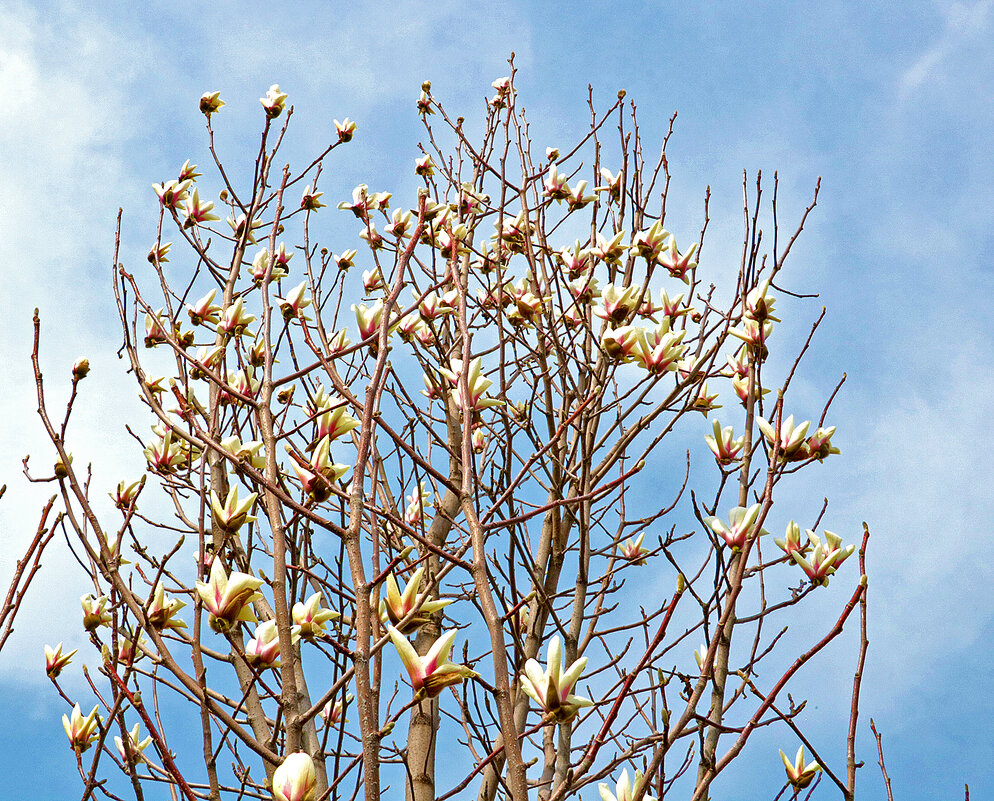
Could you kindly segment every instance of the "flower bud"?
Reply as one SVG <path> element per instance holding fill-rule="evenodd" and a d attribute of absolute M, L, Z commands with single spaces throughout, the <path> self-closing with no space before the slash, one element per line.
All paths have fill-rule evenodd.
<path fill-rule="evenodd" d="M 88 359 L 84 358 L 79 358 L 74 364 L 72 370 L 72 375 L 74 380 L 79 381 L 86 377 L 90 370 L 90 365 Z"/>

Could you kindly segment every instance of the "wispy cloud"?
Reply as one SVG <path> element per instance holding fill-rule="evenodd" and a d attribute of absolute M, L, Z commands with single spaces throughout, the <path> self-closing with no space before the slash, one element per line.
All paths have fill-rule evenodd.
<path fill-rule="evenodd" d="M 961 55 L 964 48 L 978 42 L 984 46 L 989 46 L 991 12 L 994 7 L 994 0 L 981 0 L 972 4 L 956 2 L 946 5 L 942 12 L 946 26 L 928 49 L 918 57 L 912 65 L 905 70 L 900 79 L 900 93 L 903 100 L 927 82 L 942 79 L 948 61 Z"/>

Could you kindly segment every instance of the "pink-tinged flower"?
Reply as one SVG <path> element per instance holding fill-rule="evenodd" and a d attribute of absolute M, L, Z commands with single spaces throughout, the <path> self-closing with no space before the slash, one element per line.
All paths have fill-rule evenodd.
<path fill-rule="evenodd" d="M 304 296 L 307 288 L 307 281 L 304 280 L 287 294 L 286 298 L 276 298 L 285 321 L 290 321 L 299 318 L 305 320 L 311 319 L 303 313 L 303 309 L 311 305 L 312 299 Z"/>
<path fill-rule="evenodd" d="M 256 470 L 262 470 L 265 465 L 265 456 L 262 452 L 264 442 L 258 441 L 249 441 L 243 444 L 237 434 L 223 440 L 219 443 L 221 448 L 236 458 L 244 461 Z"/>
<path fill-rule="evenodd" d="M 182 442 L 173 440 L 173 434 L 171 430 L 167 430 L 164 434 L 156 439 L 143 451 L 152 471 L 161 474 L 167 474 L 172 473 L 187 466 L 189 450 Z"/>
<path fill-rule="evenodd" d="M 209 582 L 196 581 L 196 590 L 210 614 L 209 623 L 213 630 L 220 633 L 227 632 L 240 621 L 255 623 L 257 619 L 250 604 L 263 598 L 259 590 L 263 583 L 262 579 L 236 571 L 227 576 L 220 559 L 215 558 L 212 563 Z M 212 506 L 216 498 L 212 490 Z"/>
<path fill-rule="evenodd" d="M 770 286 L 770 281 L 766 280 L 749 292 L 746 298 L 746 316 L 759 322 L 763 322 L 767 320 L 779 322 L 779 318 L 773 316 L 775 298 L 766 296 Z"/>
<path fill-rule="evenodd" d="M 716 402 L 719 396 L 717 392 L 712 393 L 708 391 L 707 381 L 704 381 L 697 395 L 691 404 L 691 408 L 702 413 L 706 417 L 712 411 L 723 407 Z"/>
<path fill-rule="evenodd" d="M 106 595 L 95 597 L 91 594 L 82 595 L 80 599 L 83 612 L 83 624 L 86 631 L 91 632 L 101 625 L 109 625 L 112 619 L 112 615 L 106 608 L 109 599 Z"/>
<path fill-rule="evenodd" d="M 123 631 L 119 633 L 116 657 L 117 662 L 128 665 L 141 659 L 144 655 L 142 648 L 146 641 L 137 632 L 128 638 Z M 110 665 L 113 661 L 110 648 L 105 643 L 101 648 L 101 655 L 105 665 Z"/>
<path fill-rule="evenodd" d="M 497 406 L 503 406 L 504 402 L 493 398 L 487 397 L 485 393 L 494 382 L 487 378 L 482 374 L 482 357 L 477 357 L 469 363 L 467 382 L 469 393 L 468 399 L 463 397 L 461 375 L 464 363 L 461 359 L 452 360 L 449 371 L 442 368 L 438 371 L 449 380 L 453 387 L 453 396 L 457 406 L 462 411 L 476 412 L 482 409 Z"/>
<path fill-rule="evenodd" d="M 610 264 L 617 264 L 627 249 L 623 242 L 625 231 L 617 231 L 610 240 L 606 238 L 601 234 L 597 232 L 596 239 L 596 245 L 590 249 L 591 255 L 601 259 Z"/>
<path fill-rule="evenodd" d="M 148 607 L 146 613 L 148 623 L 158 630 L 186 628 L 186 623 L 182 620 L 175 617 L 179 610 L 186 606 L 185 602 L 175 598 L 169 598 L 165 596 L 164 586 L 160 581 L 156 586 L 153 593 L 151 602 Z"/>
<path fill-rule="evenodd" d="M 556 161 L 560 156 L 560 149 L 553 147 L 546 147 L 546 158 L 550 161 Z"/>
<path fill-rule="evenodd" d="M 428 177 L 434 175 L 434 164 L 431 158 L 427 154 L 416 159 L 415 171 L 418 176 Z"/>
<path fill-rule="evenodd" d="M 739 377 L 744 379 L 748 374 L 749 358 L 747 345 L 743 345 L 734 355 L 726 355 L 727 367 L 722 371 L 722 375 L 731 378 Z"/>
<path fill-rule="evenodd" d="M 348 722 L 343 716 L 347 706 L 352 701 L 354 696 L 350 693 L 345 696 L 344 703 L 342 699 L 332 702 L 330 699 L 324 706 L 321 713 L 322 717 L 329 726 L 337 726 L 341 721 Z"/>
<path fill-rule="evenodd" d="M 385 242 L 382 236 L 377 230 L 375 224 L 368 222 L 366 226 L 359 233 L 359 237 L 365 241 L 371 250 L 377 250 L 385 247 Z"/>
<path fill-rule="evenodd" d="M 668 295 L 665 289 L 661 289 L 661 305 L 658 309 L 663 315 L 673 321 L 680 316 L 684 315 L 691 311 L 690 306 L 681 306 L 684 296 L 682 293 L 677 295 L 671 299 Z"/>
<path fill-rule="evenodd" d="M 740 452 L 744 446 L 744 435 L 734 440 L 733 426 L 729 426 L 722 428 L 720 423 L 716 418 L 713 423 L 714 436 L 705 436 L 706 443 L 715 455 L 716 460 L 719 465 L 726 466 L 741 458 Z"/>
<path fill-rule="evenodd" d="M 324 412 L 317 417 L 317 439 L 329 438 L 333 441 L 343 436 L 354 429 L 359 427 L 360 423 L 348 413 L 345 405 L 343 401 L 338 407 Z"/>
<path fill-rule="evenodd" d="M 307 639 L 323 636 L 325 632 L 325 624 L 340 617 L 340 613 L 321 607 L 322 593 L 316 592 L 303 602 L 296 602 L 292 609 L 292 618 L 302 638 Z"/>
<path fill-rule="evenodd" d="M 334 334 L 327 337 L 328 341 L 328 348 L 330 356 L 334 357 L 345 352 L 347 348 L 352 344 L 348 337 L 346 329 L 342 329 Z"/>
<path fill-rule="evenodd" d="M 136 723 L 129 733 L 128 738 L 129 739 L 128 746 L 131 761 L 138 762 L 144 761 L 144 757 L 142 753 L 153 740 L 152 736 L 148 736 L 143 740 L 140 739 L 140 724 Z M 121 760 L 126 763 L 130 760 L 126 749 L 125 744 L 120 736 L 114 736 L 114 742 Z"/>
<path fill-rule="evenodd" d="M 424 320 L 416 313 L 410 313 L 401 319 L 397 327 L 397 331 L 401 339 L 406 342 L 410 342 L 417 337 L 420 341 L 419 335 L 426 332 L 431 335 Z"/>
<path fill-rule="evenodd" d="M 641 355 L 641 339 L 643 335 L 642 329 L 634 326 L 622 326 L 615 329 L 606 329 L 602 335 L 600 345 L 605 354 L 616 361 L 627 362 L 635 361 Z"/>
<path fill-rule="evenodd" d="M 831 443 L 831 439 L 836 430 L 835 425 L 827 428 L 820 427 L 816 430 L 815 434 L 808 438 L 806 445 L 806 450 L 811 457 L 821 460 L 832 454 L 838 454 L 842 451 Z"/>
<path fill-rule="evenodd" d="M 639 343 L 639 350 L 635 355 L 640 364 L 651 374 L 657 375 L 676 370 L 679 362 L 688 347 L 681 342 L 686 331 L 670 332 L 669 318 L 664 318 L 655 330 L 640 330 Z"/>
<path fill-rule="evenodd" d="M 570 195 L 570 189 L 568 185 L 566 176 L 559 174 L 556 164 L 551 164 L 547 176 L 544 182 L 544 194 L 551 199 L 557 201 L 561 201 L 567 199 Z"/>
<path fill-rule="evenodd" d="M 642 532 L 634 541 L 630 538 L 620 545 L 620 555 L 633 564 L 639 566 L 644 566 L 646 563 L 645 556 L 649 554 L 649 550 L 642 547 L 645 532 Z"/>
<path fill-rule="evenodd" d="M 212 348 L 202 347 L 198 348 L 195 361 L 190 367 L 190 376 L 195 380 L 206 380 L 210 372 L 216 372 L 224 356 L 225 350 L 223 344 Z"/>
<path fill-rule="evenodd" d="M 478 455 L 482 454 L 486 449 L 486 445 L 487 441 L 485 432 L 482 426 L 477 426 L 473 428 L 471 435 L 471 442 L 474 453 Z"/>
<path fill-rule="evenodd" d="M 340 271 L 347 272 L 354 264 L 354 260 L 357 255 L 357 249 L 350 249 L 337 256 L 332 255 L 332 260 L 337 266 Z"/>
<path fill-rule="evenodd" d="M 360 338 L 360 340 L 366 340 L 377 335 L 382 322 L 384 305 L 381 299 L 375 302 L 371 307 L 367 307 L 366 304 L 354 304 L 350 307 L 356 315 Z"/>
<path fill-rule="evenodd" d="M 193 304 L 187 304 L 187 310 L 192 324 L 196 326 L 206 323 L 216 325 L 219 319 L 221 308 L 213 303 L 217 290 L 213 288 L 209 293 Z"/>
<path fill-rule="evenodd" d="M 580 708 L 592 706 L 593 702 L 588 699 L 572 695 L 571 691 L 579 678 L 588 661 L 586 657 L 579 658 L 563 671 L 561 641 L 558 635 L 552 638 L 548 647 L 547 670 L 543 672 L 539 663 L 534 659 L 530 659 L 525 663 L 524 674 L 520 678 L 522 690 L 539 705 L 542 710 L 559 722 L 569 721 L 577 714 Z"/>
<path fill-rule="evenodd" d="M 499 110 L 513 105 L 514 96 L 514 92 L 510 77 L 505 77 L 495 80 L 491 85 L 497 90 L 497 94 L 487 102 L 493 109 Z"/>
<path fill-rule="evenodd" d="M 234 236 L 237 241 L 241 241 L 244 235 L 245 241 L 252 244 L 256 244 L 256 239 L 254 235 L 254 231 L 263 225 L 263 221 L 258 219 L 253 219 L 249 225 L 245 214 L 241 213 L 237 219 L 230 217 L 226 218 L 226 222 L 232 230 Z"/>
<path fill-rule="evenodd" d="M 393 211 L 392 216 L 392 221 L 383 228 L 387 234 L 398 239 L 402 239 L 408 236 L 411 228 L 414 222 L 414 218 L 412 212 L 398 208 Z"/>
<path fill-rule="evenodd" d="M 601 293 L 597 279 L 592 274 L 583 276 L 567 284 L 567 289 L 577 305 L 589 306 L 594 300 L 600 297 Z"/>
<path fill-rule="evenodd" d="M 431 100 L 426 90 L 422 90 L 417 101 L 417 110 L 420 115 L 431 115 L 435 113 L 431 107 Z"/>
<path fill-rule="evenodd" d="M 764 436 L 772 453 L 775 443 L 779 442 L 778 458 L 782 461 L 791 461 L 802 460 L 810 457 L 806 445 L 805 437 L 811 421 L 806 421 L 795 427 L 794 416 L 790 414 L 782 423 L 778 432 L 773 426 L 763 418 L 757 418 L 757 424 Z"/>
<path fill-rule="evenodd" d="M 321 503 L 329 497 L 332 483 L 338 481 L 350 469 L 349 465 L 333 463 L 330 457 L 330 437 L 325 437 L 318 444 L 312 457 L 310 469 L 304 468 L 293 462 L 292 466 L 302 486 L 303 491 L 316 501 Z"/>
<path fill-rule="evenodd" d="M 265 279 L 268 270 L 270 280 L 280 280 L 288 275 L 287 264 L 292 255 L 286 255 L 285 246 L 282 242 L 276 259 L 271 259 L 268 248 L 263 248 L 257 252 L 253 259 L 249 272 L 258 287 Z"/>
<path fill-rule="evenodd" d="M 743 405 L 747 405 L 749 394 L 749 382 L 747 377 L 741 376 L 735 376 L 732 380 L 732 386 Z M 762 396 L 766 395 L 771 391 L 767 388 L 760 388 L 758 383 L 754 382 L 753 389 L 753 395 L 757 401 Z"/>
<path fill-rule="evenodd" d="M 173 243 L 165 243 L 160 245 L 153 247 L 148 254 L 147 259 L 151 264 L 157 265 L 168 262 L 167 255 Z"/>
<path fill-rule="evenodd" d="M 605 183 L 604 185 L 595 187 L 595 192 L 608 192 L 609 202 L 620 202 L 623 174 L 621 170 L 615 175 L 605 168 L 600 168 L 600 174 Z"/>
<path fill-rule="evenodd" d="M 73 380 L 78 382 L 87 376 L 90 370 L 90 364 L 87 358 L 80 358 L 75 361 L 72 368 L 72 376 Z"/>
<path fill-rule="evenodd" d="M 77 653 L 78 648 L 67 654 L 62 654 L 63 644 L 61 641 L 54 650 L 46 644 L 44 649 L 46 664 L 46 673 L 50 679 L 55 679 L 60 675 L 63 669 L 71 663 L 72 656 Z"/>
<path fill-rule="evenodd" d="M 781 749 L 780 755 L 785 767 L 789 784 L 797 789 L 803 789 L 809 786 L 821 768 L 817 762 L 806 764 L 804 756 L 804 745 L 800 746 L 793 762 L 791 762 Z"/>
<path fill-rule="evenodd" d="M 629 780 L 627 769 L 624 769 L 616 785 L 615 792 L 612 793 L 607 783 L 599 783 L 598 787 L 602 801 L 632 801 L 644 781 L 642 771 L 635 770 L 634 783 Z M 647 793 L 643 796 L 644 801 L 656 801 L 652 796 Z"/>
<path fill-rule="evenodd" d="M 161 205 L 167 209 L 179 209 L 187 199 L 187 191 L 192 184 L 191 180 L 184 180 L 182 181 L 173 179 L 160 184 L 153 184 L 152 187 L 159 199 Z"/>
<path fill-rule="evenodd" d="M 657 257 L 658 262 L 667 269 L 672 277 L 677 278 L 688 285 L 690 281 L 690 274 L 697 266 L 697 262 L 693 260 L 693 256 L 697 249 L 697 243 L 692 244 L 685 254 L 678 252 L 675 237 L 670 235 L 668 245 Z"/>
<path fill-rule="evenodd" d="M 281 91 L 278 84 L 273 84 L 267 92 L 266 96 L 259 99 L 265 111 L 267 118 L 272 119 L 278 118 L 283 112 L 288 95 Z"/>
<path fill-rule="evenodd" d="M 351 141 L 357 129 L 357 124 L 346 117 L 344 121 L 340 122 L 335 118 L 334 125 L 340 142 L 346 143 Z"/>
<path fill-rule="evenodd" d="M 200 111 L 208 117 L 212 114 L 217 112 L 226 103 L 220 99 L 220 91 L 214 92 L 207 92 L 202 95 L 199 102 Z"/>
<path fill-rule="evenodd" d="M 165 375 L 155 378 L 146 377 L 142 383 L 149 393 L 155 396 L 161 395 L 167 391 L 163 384 L 166 379 Z"/>
<path fill-rule="evenodd" d="M 578 239 L 571 248 L 565 248 L 558 252 L 558 258 L 566 269 L 570 280 L 575 280 L 587 274 L 592 270 L 594 266 L 590 251 L 582 248 Z"/>
<path fill-rule="evenodd" d="M 192 225 L 212 221 L 220 220 L 220 216 L 213 213 L 214 203 L 210 201 L 201 201 L 199 197 L 199 192 L 195 189 L 192 195 L 187 197 L 184 202 L 184 213 L 186 218 L 185 227 L 191 227 Z"/>
<path fill-rule="evenodd" d="M 625 321 L 638 307 L 640 298 L 643 293 L 643 288 L 637 285 L 625 286 L 620 287 L 610 283 L 602 289 L 600 295 L 600 303 L 593 307 L 594 314 L 614 324 L 619 324 Z"/>
<path fill-rule="evenodd" d="M 448 658 L 457 632 L 452 630 L 443 634 L 431 647 L 423 658 L 397 628 L 388 625 L 387 630 L 410 677 L 415 699 L 419 700 L 425 697 L 432 698 L 437 697 L 445 687 L 461 682 L 465 678 L 477 677 L 479 674 L 465 666 L 449 662 Z"/>
<path fill-rule="evenodd" d="M 357 218 L 363 220 L 367 219 L 369 211 L 375 209 L 377 205 L 375 194 L 371 195 L 366 184 L 360 184 L 354 188 L 352 195 L 352 202 L 343 201 L 338 204 L 338 209 L 352 211 Z"/>
<path fill-rule="evenodd" d="M 799 524 L 792 520 L 787 524 L 785 539 L 776 538 L 774 542 L 780 548 L 790 557 L 795 551 L 803 555 L 806 553 L 809 547 L 809 543 L 801 543 Z"/>
<path fill-rule="evenodd" d="M 489 196 L 480 194 L 475 191 L 474 185 L 470 182 L 464 182 L 461 186 L 460 200 L 459 201 L 460 211 L 464 219 L 482 210 L 489 201 Z"/>
<path fill-rule="evenodd" d="M 198 165 L 191 165 L 189 159 L 187 159 L 181 168 L 177 179 L 180 181 L 188 180 L 193 181 L 197 178 L 202 176 L 202 174 L 196 171 Z"/>
<path fill-rule="evenodd" d="M 163 314 L 163 309 L 159 309 L 154 315 L 146 314 L 145 325 L 146 332 L 144 343 L 146 348 L 151 348 L 167 341 L 168 339 L 167 329 L 168 325 Z"/>
<path fill-rule="evenodd" d="M 303 192 L 300 207 L 305 210 L 313 211 L 326 206 L 326 204 L 320 201 L 320 197 L 325 193 L 318 191 L 314 191 L 311 185 L 308 185 Z"/>
<path fill-rule="evenodd" d="M 707 523 L 714 532 L 722 537 L 728 546 L 735 551 L 741 550 L 749 539 L 770 533 L 762 527 L 756 532 L 756 524 L 761 508 L 761 504 L 757 503 L 748 508 L 739 506 L 734 508 L 730 511 L 728 524 L 716 517 L 707 517 Z"/>
<path fill-rule="evenodd" d="M 802 569 L 814 585 L 828 586 L 830 576 L 835 573 L 838 566 L 854 553 L 856 545 L 850 545 L 844 548 L 841 547 L 842 538 L 827 530 L 824 531 L 825 542 L 812 531 L 806 530 L 809 545 L 813 548 L 810 556 L 803 555 L 801 550 L 797 549 L 790 552 L 790 556 Z"/>
<path fill-rule="evenodd" d="M 216 524 L 226 532 L 237 532 L 241 526 L 256 519 L 250 513 L 259 494 L 253 492 L 242 501 L 238 502 L 238 488 L 232 485 L 223 504 L 212 488 L 210 498 L 213 517 Z"/>
<path fill-rule="evenodd" d="M 310 756 L 302 751 L 288 755 L 283 762 L 275 771 L 273 775 L 273 795 L 274 801 L 313 801 L 316 794 L 317 779 L 314 764 Z"/>
<path fill-rule="evenodd" d="M 661 222 L 657 220 L 647 229 L 636 233 L 631 239 L 630 251 L 636 255 L 641 256 L 650 262 L 656 261 L 662 251 L 665 241 L 671 236 L 662 226 Z"/>
<path fill-rule="evenodd" d="M 245 309 L 243 298 L 239 297 L 223 311 L 223 315 L 217 327 L 217 333 L 226 337 L 239 336 L 251 336 L 247 326 L 257 319 Z"/>
<path fill-rule="evenodd" d="M 431 493 L 425 489 L 423 482 L 419 482 L 418 490 L 414 492 L 408 497 L 409 503 L 405 512 L 404 519 L 407 524 L 413 526 L 418 524 L 424 520 L 424 509 L 426 505 L 431 505 L 430 501 Z"/>
<path fill-rule="evenodd" d="M 230 392 L 225 387 L 221 387 L 219 391 L 218 402 L 222 404 L 230 404 L 237 405 L 242 402 L 240 395 L 250 398 L 255 398 L 262 383 L 249 372 L 249 367 L 233 373 L 229 372 L 226 378 L 226 385 L 234 392 Z"/>
<path fill-rule="evenodd" d="M 499 238 L 510 253 L 520 253 L 524 251 L 525 242 L 533 229 L 523 210 L 513 218 L 506 218 L 495 223 Z"/>
<path fill-rule="evenodd" d="M 741 328 L 730 328 L 728 333 L 740 339 L 762 356 L 765 357 L 766 343 L 774 330 L 772 320 L 761 323 L 754 319 L 748 317 L 743 319 Z"/>
<path fill-rule="evenodd" d="M 429 621 L 428 616 L 448 606 L 454 600 L 428 600 L 426 595 L 417 595 L 425 570 L 423 565 L 411 577 L 402 594 L 393 572 L 386 577 L 386 598 L 380 600 L 380 614 L 382 622 L 391 624 L 397 627 L 397 631 L 405 635 L 412 633 Z M 408 614 L 414 614 L 406 623 L 400 624 Z"/>
<path fill-rule="evenodd" d="M 269 620 L 257 625 L 254 637 L 245 644 L 245 652 L 247 661 L 254 666 L 271 667 L 279 667 L 281 650 L 278 630 L 275 620 Z M 296 643 L 300 636 L 297 627 L 291 627 L 291 642 Z"/>
<path fill-rule="evenodd" d="M 575 211 L 584 207 L 597 199 L 595 195 L 584 195 L 588 182 L 585 180 L 580 180 L 574 188 L 569 188 L 568 196 L 566 200 L 570 211 Z"/>
<path fill-rule="evenodd" d="M 97 715 L 98 706 L 94 707 L 92 711 L 84 718 L 78 703 L 74 707 L 71 716 L 63 715 L 63 726 L 72 748 L 78 753 L 84 753 L 90 746 L 99 733 L 99 726 L 102 721 Z"/>

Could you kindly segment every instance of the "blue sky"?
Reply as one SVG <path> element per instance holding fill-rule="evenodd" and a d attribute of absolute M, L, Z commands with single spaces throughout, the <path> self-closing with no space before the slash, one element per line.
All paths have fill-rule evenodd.
<path fill-rule="evenodd" d="M 783 219 L 796 220 L 820 174 L 823 194 L 788 268 L 795 287 L 819 291 L 829 312 L 797 394 L 814 408 L 843 370 L 850 377 L 833 410 L 843 458 L 799 479 L 796 493 L 830 498 L 834 530 L 856 533 L 863 519 L 871 523 L 871 646 L 863 707 L 883 731 L 896 794 L 906 800 L 956 797 L 968 781 L 975 798 L 994 797 L 990 643 L 994 627 L 988 523 L 994 516 L 989 435 L 994 393 L 990 315 L 994 275 L 994 1 L 879 3 L 588 2 L 398 3 L 373 9 L 332 2 L 169 4 L 148 12 L 135 3 L 13 3 L 0 7 L 0 329 L 0 480 L 9 486 L 0 506 L 0 579 L 5 579 L 47 493 L 23 482 L 19 463 L 25 452 L 47 462 L 29 381 L 30 313 L 38 305 L 45 322 L 45 370 L 63 376 L 78 355 L 87 354 L 97 372 L 76 425 L 80 452 L 102 453 L 94 476 L 107 488 L 143 466 L 120 424 L 146 425 L 114 353 L 119 342 L 109 270 L 115 209 L 125 207 L 125 260 L 137 261 L 149 247 L 155 200 L 148 185 L 174 173 L 186 158 L 205 161 L 202 121 L 195 104 L 202 91 L 219 90 L 228 104 L 219 117 L 220 140 L 232 155 L 256 133 L 259 95 L 278 81 L 298 110 L 290 154 L 310 155 L 330 140 L 332 117 L 357 119 L 360 133 L 334 184 L 406 188 L 421 129 L 413 107 L 422 79 L 453 110 L 473 120 L 512 49 L 517 54 L 518 86 L 537 144 L 564 144 L 583 129 L 588 82 L 604 106 L 623 87 L 639 106 L 645 141 L 659 139 L 673 110 L 680 112 L 670 150 L 672 215 L 696 231 L 705 185 L 712 187 L 710 256 L 718 272 L 737 262 L 742 169 L 780 172 Z M 73 797 L 77 782 L 59 721 L 64 708 L 43 677 L 42 645 L 60 640 L 80 644 L 78 596 L 88 590 L 63 545 L 56 544 L 0 664 L 0 720 L 18 722 L 0 728 L 0 767 L 19 792 L 41 799 Z M 884 798 L 869 737 L 861 732 L 861 798 Z M 844 690 L 852 669 L 848 650 L 813 667 L 826 688 Z M 37 755 L 45 781 L 15 769 L 27 751 Z M 715 799 L 737 797 L 728 787 L 715 786 Z"/>

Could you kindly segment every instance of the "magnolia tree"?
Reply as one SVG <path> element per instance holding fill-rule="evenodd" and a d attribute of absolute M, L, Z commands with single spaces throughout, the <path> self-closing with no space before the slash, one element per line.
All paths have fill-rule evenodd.
<path fill-rule="evenodd" d="M 716 288 L 704 249 L 708 205 L 695 232 L 666 229 L 667 147 L 649 159 L 624 93 L 605 111 L 589 102 L 590 128 L 574 147 L 534 149 L 512 76 L 494 82 L 480 134 L 471 137 L 423 83 L 418 108 L 427 133 L 414 169 L 422 188 L 402 199 L 366 185 L 345 189 L 327 180 L 338 155 L 360 132 L 352 121 L 336 122 L 337 140 L 301 170 L 277 166 L 292 110 L 278 85 L 262 97 L 263 130 L 249 180 L 241 184 L 215 151 L 213 126 L 224 103 L 216 91 L 200 98 L 212 158 L 210 188 L 191 162 L 154 189 L 161 203 L 148 263 L 130 267 L 114 259 L 115 293 L 124 333 L 122 349 L 152 426 L 133 434 L 147 461 L 146 475 L 127 477 L 110 493 L 118 510 L 105 510 L 73 444 L 69 418 L 90 365 L 75 364 L 69 405 L 57 412 L 44 402 L 38 317 L 34 353 L 41 418 L 57 453 L 54 475 L 29 477 L 58 483 L 59 514 L 93 587 L 82 599 L 82 624 L 102 656 L 88 699 L 71 698 L 58 683 L 73 654 L 49 648 L 46 671 L 69 705 L 64 726 L 88 797 L 184 798 L 367 799 L 516 799 L 708 797 L 709 788 L 763 726 L 777 729 L 786 773 L 770 779 L 770 796 L 798 797 L 834 785 L 846 799 L 854 798 L 859 681 L 866 650 L 864 570 L 840 569 L 856 545 L 820 526 L 824 508 L 794 509 L 776 527 L 784 535 L 765 541 L 774 494 L 791 475 L 836 455 L 826 411 L 792 409 L 788 390 L 807 343 L 789 343 L 774 370 L 781 271 L 814 201 L 788 237 L 777 237 L 776 183 L 768 206 L 759 180 L 744 182 L 744 239 L 735 285 Z M 785 692 L 796 672 L 839 633 L 858 605 L 863 611 L 846 748 L 821 749 L 801 730 L 798 705 Z M 785 626 L 830 580 L 850 585 L 834 617 L 800 639 L 780 639 Z M 355 222 L 354 238 L 322 247 L 317 234 L 334 213 Z M 715 481 L 690 493 L 691 460 L 701 460 Z M 700 445 L 689 453 L 672 444 L 681 431 Z M 772 238 L 759 229 L 771 212 Z"/>

